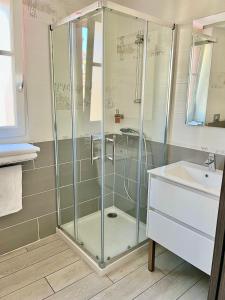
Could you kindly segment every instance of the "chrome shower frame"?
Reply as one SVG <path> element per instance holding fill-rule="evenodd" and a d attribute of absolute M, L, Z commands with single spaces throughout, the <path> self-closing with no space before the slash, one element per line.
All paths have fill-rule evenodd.
<path fill-rule="evenodd" d="M 168 22 L 141 12 L 135 10 L 115 3 L 110 1 L 104 0 L 100 0 L 102 1 L 97 1 L 90 5 L 80 10 L 57 22 L 52 25 L 51 26 L 52 30 L 58 26 L 65 24 L 69 22 L 74 21 L 89 14 L 99 10 L 103 8 L 107 8 L 111 10 L 131 16 L 136 17 L 134 18 L 140 19 L 158 24 L 173 29 L 174 27 L 174 23 Z"/>
<path fill-rule="evenodd" d="M 53 116 L 56 160 L 56 183 L 58 188 L 59 184 L 59 171 L 57 135 L 56 114 L 56 108 L 54 92 L 54 84 L 53 50 L 52 31 L 59 26 L 68 24 L 70 31 L 70 37 L 73 41 L 73 34 L 72 23 L 75 21 L 93 14 L 102 11 L 103 33 L 103 46 L 104 44 L 104 8 L 113 11 L 139 19 L 145 22 L 145 29 L 143 33 L 144 38 L 143 53 L 142 82 L 141 92 L 142 100 L 140 104 L 141 106 L 140 119 L 139 129 L 140 128 L 139 148 L 138 181 L 138 190 L 136 215 L 137 219 L 136 232 L 137 240 L 137 244 L 136 246 L 112 259 L 109 264 L 113 263 L 124 255 L 129 253 L 143 244 L 143 242 L 139 243 L 139 239 L 140 207 L 139 208 L 140 200 L 141 165 L 141 163 L 143 148 L 142 140 L 143 134 L 143 124 L 145 95 L 144 91 L 145 87 L 146 75 L 147 46 L 148 28 L 148 23 L 150 22 L 170 28 L 172 31 L 172 39 L 169 76 L 168 80 L 167 107 L 165 131 L 165 138 L 164 143 L 167 143 L 167 136 L 169 123 L 170 105 L 173 92 L 172 88 L 173 80 L 174 51 L 175 47 L 175 37 L 176 33 L 174 24 L 169 22 L 165 22 L 157 18 L 117 4 L 110 1 L 101 0 L 94 3 L 79 11 L 74 13 L 58 22 L 50 26 L 50 49 L 52 81 Z M 81 251 L 84 251 L 88 256 L 92 258 L 94 262 L 100 266 L 100 268 L 105 268 L 107 264 L 104 260 L 104 177 L 103 175 L 101 181 L 102 186 L 101 193 L 101 255 L 100 262 L 95 259 L 90 253 L 82 248 Z M 74 62 L 73 55 L 75 47 L 74 42 L 70 47 L 70 58 L 72 58 L 72 64 L 70 72 L 71 79 L 70 88 L 70 95 L 73 104 L 74 101 L 74 92 L 72 86 L 75 74 L 74 75 L 73 64 Z M 60 194 L 57 187 L 57 219 L 59 231 L 62 231 L 60 217 Z M 104 129 L 104 121 L 102 121 L 101 130 L 102 134 L 101 139 L 102 149 L 101 158 L 104 162 L 104 146 L 105 142 Z M 74 104 L 72 108 L 73 132 L 73 138 L 76 131 L 74 121 L 76 114 Z M 103 85 L 102 94 L 104 100 L 104 75 L 105 71 L 103 66 L 102 71 L 102 87 Z M 77 204 L 75 199 L 74 208 L 74 222 L 76 222 L 77 216 Z M 73 237 L 69 236 L 78 247 L 82 247 Z M 73 174 L 73 182 L 76 183 L 76 172 L 74 169 Z M 76 150 L 73 145 L 73 157 L 76 158 Z M 104 174 L 104 165 L 102 162 L 101 170 Z M 104 108 L 102 111 L 102 120 L 104 120 Z M 103 65 L 104 67 L 104 45 L 103 47 Z M 76 190 L 74 187 L 74 194 L 76 198 Z M 75 225 L 75 235 L 76 237 L 76 223 Z"/>

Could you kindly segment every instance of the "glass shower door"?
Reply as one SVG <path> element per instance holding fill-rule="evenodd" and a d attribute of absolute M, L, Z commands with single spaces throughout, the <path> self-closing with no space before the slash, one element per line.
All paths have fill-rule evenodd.
<path fill-rule="evenodd" d="M 73 101 L 74 105 L 73 110 L 74 114 L 73 135 L 74 159 L 74 169 L 77 175 L 75 182 L 75 200 L 76 212 L 75 216 L 76 232 L 75 239 L 90 255 L 98 261 L 102 263 L 102 251 L 101 247 L 102 231 L 101 205 L 103 197 L 102 188 L 103 175 L 102 168 L 103 143 L 102 96 L 102 70 L 103 66 L 102 61 L 103 37 L 102 12 L 79 19 L 71 24 L 72 52 L 71 50 L 72 66 Z"/>
<path fill-rule="evenodd" d="M 162 166 L 166 164 L 167 144 L 167 126 L 169 111 L 170 93 L 172 64 L 173 36 L 174 32 L 171 28 L 149 22 L 148 23 L 148 30 L 146 56 L 146 64 L 144 88 L 143 111 L 143 118 L 142 122 L 143 132 L 142 155 L 141 168 L 140 193 L 140 216 L 139 220 L 141 224 L 146 224 L 147 210 L 148 182 L 148 177 L 147 170 L 148 170 Z M 141 235 L 139 235 L 139 243 L 143 240 Z"/>
<path fill-rule="evenodd" d="M 138 244 L 139 224 L 139 213 L 138 192 L 139 188 L 138 175 L 139 142 L 142 138 L 140 133 L 142 100 L 141 102 L 142 86 L 143 60 L 145 21 L 118 12 L 105 9 L 104 14 L 104 117 L 105 149 L 106 149 L 104 165 L 105 175 L 104 195 L 109 192 L 114 196 L 104 201 L 104 255 L 107 262 L 127 251 Z M 109 174 L 110 166 L 113 168 L 113 176 Z M 140 233 L 145 237 L 145 231 Z"/>
<path fill-rule="evenodd" d="M 146 21 L 121 13 L 104 8 L 53 29 L 52 36 L 53 48 L 54 88 L 56 136 L 58 211 L 58 224 L 68 234 L 93 258 L 102 266 L 147 239 L 145 233 L 147 209 L 147 170 L 165 164 L 166 142 L 166 127 L 167 123 L 171 62 L 172 29 L 148 22 L 148 35 Z"/>
<path fill-rule="evenodd" d="M 73 190 L 74 192 L 73 179 L 73 154 L 72 131 L 72 113 L 71 108 L 72 106 L 70 94 L 71 90 L 70 69 L 70 64 L 69 49 L 70 47 L 69 24 L 65 24 L 54 29 L 51 33 L 51 41 L 53 76 L 54 102 L 55 128 L 56 167 L 57 195 L 58 225 L 64 230 L 74 239 L 74 215 L 75 211 L 74 202 L 74 197 Z"/>

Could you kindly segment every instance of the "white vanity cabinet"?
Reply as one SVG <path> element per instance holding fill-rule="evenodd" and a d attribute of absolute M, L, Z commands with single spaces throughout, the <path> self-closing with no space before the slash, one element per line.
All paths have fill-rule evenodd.
<path fill-rule="evenodd" d="M 207 168 L 184 162 L 173 164 L 152 170 L 149 173 L 148 213 L 147 228 L 147 236 L 154 241 L 160 244 L 169 250 L 203 271 L 208 274 L 211 274 L 211 269 L 214 246 L 214 242 L 219 204 L 219 193 L 217 189 L 221 185 L 220 176 L 222 181 L 222 172 L 219 171 L 214 174 L 208 172 Z M 215 176 L 219 176 L 216 178 L 209 178 Z"/>

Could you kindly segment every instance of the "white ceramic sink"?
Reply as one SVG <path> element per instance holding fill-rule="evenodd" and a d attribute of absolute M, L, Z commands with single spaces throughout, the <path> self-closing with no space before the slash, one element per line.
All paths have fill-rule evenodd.
<path fill-rule="evenodd" d="M 165 166 L 159 168 L 153 169 L 149 171 L 150 174 L 158 176 L 190 187 L 210 194 L 218 197 L 220 196 L 220 192 L 222 180 L 222 171 L 218 170 L 214 171 L 209 171 L 207 167 L 191 163 L 184 161 L 179 162 L 175 163 Z"/>

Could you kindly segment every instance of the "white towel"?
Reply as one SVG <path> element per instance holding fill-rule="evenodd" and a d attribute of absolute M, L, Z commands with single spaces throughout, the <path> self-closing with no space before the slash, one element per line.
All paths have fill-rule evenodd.
<path fill-rule="evenodd" d="M 13 166 L 0 168 L 0 217 L 17 212 L 22 209 L 22 169 L 21 165 L 15 165 L 17 166 Z"/>
<path fill-rule="evenodd" d="M 40 148 L 30 144 L 26 144 L 27 143 L 23 144 L 0 144 L 0 157 L 13 156 L 26 154 L 35 153 L 40 151 Z"/>

